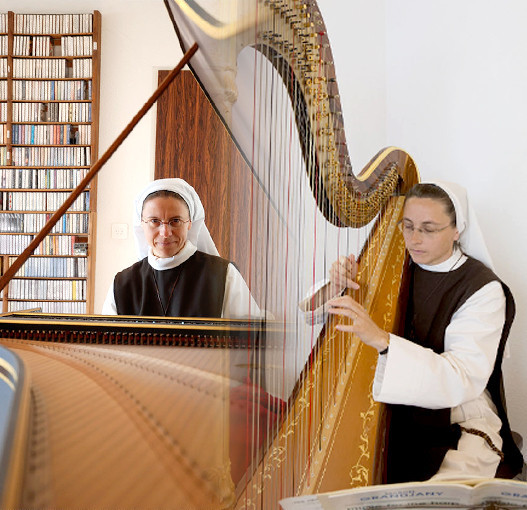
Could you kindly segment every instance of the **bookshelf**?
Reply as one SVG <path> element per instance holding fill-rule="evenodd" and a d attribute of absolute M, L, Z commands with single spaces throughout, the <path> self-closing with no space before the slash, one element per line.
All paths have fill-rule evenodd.
<path fill-rule="evenodd" d="M 98 11 L 80 14 L 21 14 L 10 12 L 0 14 L 0 268 L 3 273 L 25 248 L 86 174 L 98 155 L 101 15 Z M 48 313 L 93 313 L 97 195 L 97 184 L 95 179 L 75 202 L 3 291 L 1 297 L 1 312 L 38 308 Z"/>

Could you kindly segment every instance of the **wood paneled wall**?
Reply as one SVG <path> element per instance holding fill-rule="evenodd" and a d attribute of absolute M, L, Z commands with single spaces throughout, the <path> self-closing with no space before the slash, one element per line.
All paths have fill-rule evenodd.
<path fill-rule="evenodd" d="M 183 71 L 174 81 L 157 103 L 155 178 L 180 177 L 184 179 L 195 188 L 201 199 L 205 209 L 206 223 L 219 251 L 221 256 L 235 262 L 247 281 L 248 276 L 250 255 L 249 251 L 250 207 L 252 180 L 249 169 L 209 101 L 190 71 Z M 159 83 L 167 75 L 169 71 L 159 71 Z"/>

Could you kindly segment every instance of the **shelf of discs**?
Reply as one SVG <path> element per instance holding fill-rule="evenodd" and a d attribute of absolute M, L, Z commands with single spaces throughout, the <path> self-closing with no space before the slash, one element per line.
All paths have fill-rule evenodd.
<path fill-rule="evenodd" d="M 87 14 L 36 14 L 0 13 L 0 268 L 3 273 L 24 250 L 53 214 L 85 176 L 98 155 L 99 92 L 101 15 L 95 11 Z M 95 240 L 97 183 L 92 181 L 21 268 L 1 294 L 2 312 L 33 309 L 51 313 L 93 313 L 93 289 L 95 262 Z"/>

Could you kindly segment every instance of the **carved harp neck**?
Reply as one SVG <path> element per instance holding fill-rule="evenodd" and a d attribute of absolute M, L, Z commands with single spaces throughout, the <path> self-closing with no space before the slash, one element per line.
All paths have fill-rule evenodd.
<path fill-rule="evenodd" d="M 409 155 L 400 149 L 390 148 L 381 150 L 359 174 L 353 174 L 347 146 L 340 98 L 332 52 L 322 15 L 315 1 L 277 0 L 229 1 L 229 8 L 220 10 L 227 22 L 215 17 L 214 1 L 199 2 L 210 7 L 212 14 L 202 9 L 196 9 L 194 3 L 186 0 L 164 0 L 184 51 L 195 41 L 199 41 L 201 51 L 191 62 L 190 67 L 238 145 L 247 161 L 254 170 L 258 163 L 254 158 L 254 141 L 241 131 L 251 124 L 239 126 L 233 112 L 239 93 L 236 81 L 241 50 L 252 48 L 267 59 L 281 77 L 291 101 L 311 187 L 320 209 L 328 221 L 340 226 L 361 227 L 370 222 L 379 212 L 390 196 L 397 192 L 403 193 L 418 181 L 416 166 Z"/>

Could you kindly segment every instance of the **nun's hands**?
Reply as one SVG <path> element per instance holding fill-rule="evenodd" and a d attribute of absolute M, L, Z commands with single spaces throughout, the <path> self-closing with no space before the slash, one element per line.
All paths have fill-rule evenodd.
<path fill-rule="evenodd" d="M 331 295 L 338 295 L 344 288 L 357 289 L 360 287 L 355 281 L 358 269 L 358 265 L 354 255 L 352 254 L 346 257 L 342 255 L 332 264 L 329 275 L 330 279 L 330 284 L 332 287 Z"/>
<path fill-rule="evenodd" d="M 328 313 L 339 316 L 351 318 L 352 324 L 337 324 L 336 329 L 342 331 L 356 334 L 363 342 L 373 347 L 380 352 L 386 349 L 389 343 L 389 334 L 385 331 L 378 327 L 365 310 L 359 303 L 349 296 L 343 296 L 332 299 L 328 302 L 329 308 Z"/>
<path fill-rule="evenodd" d="M 329 282 L 320 289 L 312 296 L 302 302 L 301 309 L 306 312 L 313 311 L 327 303 L 332 297 L 337 296 L 346 288 L 358 290 L 359 286 L 355 281 L 358 269 L 358 267 L 354 254 L 347 256 L 340 256 L 332 265 L 329 274 Z"/>

